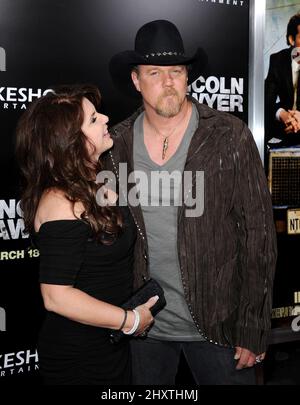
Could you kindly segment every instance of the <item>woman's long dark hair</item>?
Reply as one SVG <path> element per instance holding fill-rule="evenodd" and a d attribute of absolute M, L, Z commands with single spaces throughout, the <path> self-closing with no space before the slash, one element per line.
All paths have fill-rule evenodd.
<path fill-rule="evenodd" d="M 110 206 L 102 207 L 97 204 L 96 193 L 103 184 L 96 184 L 96 175 L 103 169 L 100 161 L 96 163 L 92 161 L 86 145 L 87 139 L 81 129 L 84 117 L 82 105 L 83 96 L 87 98 L 97 107 L 100 102 L 100 93 L 96 87 L 89 85 L 62 86 L 37 100 L 31 104 L 18 123 L 16 135 L 16 153 L 23 179 L 23 191 L 20 204 L 24 214 L 25 230 L 30 233 L 34 231 L 34 220 L 40 199 L 44 191 L 51 188 L 61 190 L 72 203 L 81 202 L 84 208 L 81 218 L 89 223 L 96 239 L 101 240 L 108 240 L 102 236 L 109 233 L 111 242 L 119 234 L 122 228 L 122 218 L 118 208 Z"/>

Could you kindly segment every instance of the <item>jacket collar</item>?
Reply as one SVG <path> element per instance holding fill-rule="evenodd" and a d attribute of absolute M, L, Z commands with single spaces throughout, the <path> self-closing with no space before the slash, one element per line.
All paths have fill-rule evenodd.
<path fill-rule="evenodd" d="M 186 164 L 188 164 L 199 151 L 203 147 L 210 137 L 214 131 L 215 127 L 215 119 L 216 114 L 215 110 L 210 108 L 205 105 L 201 104 L 191 96 L 187 96 L 189 101 L 196 105 L 198 111 L 199 117 L 199 121 L 198 128 L 194 134 L 191 141 L 187 157 Z M 112 133 L 117 137 L 121 136 L 123 142 L 126 147 L 127 156 L 128 156 L 130 160 L 129 162 L 132 169 L 133 167 L 133 126 L 135 121 L 140 114 L 144 111 L 144 107 L 142 105 L 137 111 L 128 118 L 114 127 L 112 129 Z"/>
<path fill-rule="evenodd" d="M 187 96 L 189 101 L 196 105 L 199 116 L 199 122 L 198 127 L 193 136 L 190 144 L 184 170 L 188 170 L 192 171 L 199 170 L 204 170 L 208 161 L 211 159 L 211 153 L 213 153 L 215 148 L 210 147 L 212 143 L 215 145 L 214 135 L 216 128 L 216 124 L 218 121 L 218 137 L 220 136 L 228 130 L 228 123 L 224 121 L 224 125 L 222 125 L 222 120 L 218 111 L 212 109 L 205 105 L 201 104 L 191 96 Z M 111 132 L 118 142 L 119 146 L 116 151 L 112 150 L 112 154 L 119 153 L 119 155 L 116 160 L 119 161 L 127 161 L 128 165 L 128 173 L 132 172 L 134 167 L 133 160 L 133 125 L 138 116 L 145 110 L 141 106 L 135 113 L 124 121 L 112 128 Z M 145 234 L 145 227 L 142 213 L 140 205 L 136 207 L 130 207 L 136 219 L 140 225 L 141 231 Z M 184 208 L 182 204 L 178 211 L 178 215 L 179 221 L 182 216 Z M 197 163 L 195 166 L 195 161 L 194 159 L 197 155 Z M 125 146 L 126 151 L 122 150 Z M 123 152 L 127 153 L 124 157 Z"/>

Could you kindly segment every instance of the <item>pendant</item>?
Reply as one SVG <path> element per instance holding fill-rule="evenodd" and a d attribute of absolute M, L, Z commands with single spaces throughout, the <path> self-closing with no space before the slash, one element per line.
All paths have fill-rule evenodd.
<path fill-rule="evenodd" d="M 163 145 L 162 154 L 162 158 L 164 161 L 168 147 L 168 138 L 167 136 L 164 140 Z"/>

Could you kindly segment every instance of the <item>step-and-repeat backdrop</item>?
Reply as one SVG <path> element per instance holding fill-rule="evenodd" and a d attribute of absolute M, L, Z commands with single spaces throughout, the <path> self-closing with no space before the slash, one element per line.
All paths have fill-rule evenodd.
<path fill-rule="evenodd" d="M 39 0 L 0 0 L 0 207 L 0 383 L 21 382 L 38 383 L 38 355 L 36 351 L 37 334 L 44 314 L 38 283 L 39 252 L 31 246 L 29 237 L 25 233 L 19 201 L 17 164 L 14 159 L 14 133 L 17 120 L 31 101 L 44 94 L 55 84 L 94 82 L 99 87 L 103 96 L 102 111 L 109 115 L 111 125 L 132 113 L 139 104 L 138 100 L 126 98 L 114 87 L 108 72 L 108 63 L 112 55 L 127 49 L 133 49 L 136 31 L 146 22 L 157 19 L 168 19 L 177 25 L 183 37 L 187 54 L 192 54 L 200 45 L 208 55 L 209 63 L 205 70 L 190 87 L 190 93 L 198 100 L 220 110 L 230 112 L 247 121 L 248 91 L 249 1 L 223 0 L 88 0 Z"/>

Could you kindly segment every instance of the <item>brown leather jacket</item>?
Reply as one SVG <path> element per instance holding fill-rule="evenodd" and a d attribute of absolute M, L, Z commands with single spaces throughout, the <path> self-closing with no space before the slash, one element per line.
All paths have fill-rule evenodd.
<path fill-rule="evenodd" d="M 188 219 L 185 214 L 187 207 L 183 204 L 178 211 L 178 252 L 185 298 L 194 321 L 200 333 L 209 341 L 225 346 L 240 346 L 248 349 L 257 354 L 266 351 L 268 333 L 270 326 L 272 299 L 272 290 L 276 259 L 276 238 L 271 201 L 262 164 L 252 135 L 244 122 L 229 114 L 220 112 L 200 104 L 189 96 L 189 100 L 196 104 L 199 114 L 199 125 L 191 141 L 185 166 L 186 171 L 204 171 L 204 212 L 202 216 Z M 141 108 L 129 118 L 112 128 L 111 133 L 114 140 L 114 146 L 107 156 L 106 165 L 117 174 L 119 163 L 128 162 L 128 173 L 133 172 L 133 123 L 142 110 Z M 135 287 L 139 286 L 149 277 L 147 265 L 148 254 L 146 233 L 141 208 L 129 206 L 138 229 L 135 260 Z M 128 185 L 128 190 L 134 185 Z"/>

